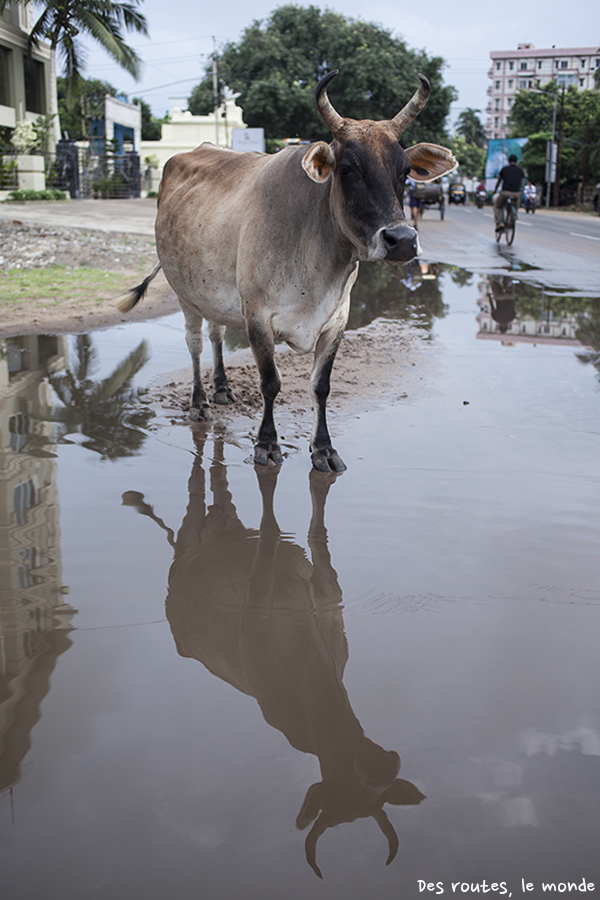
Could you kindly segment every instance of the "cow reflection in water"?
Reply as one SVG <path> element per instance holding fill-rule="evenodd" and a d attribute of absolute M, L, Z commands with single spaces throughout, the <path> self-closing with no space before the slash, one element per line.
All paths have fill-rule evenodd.
<path fill-rule="evenodd" d="M 328 828 L 364 817 L 373 817 L 389 842 L 388 865 L 398 852 L 398 838 L 382 806 L 419 804 L 425 796 L 410 782 L 397 778 L 401 760 L 395 751 L 387 751 L 366 737 L 349 701 L 342 679 L 348 653 L 342 614 L 342 593 L 331 563 L 324 520 L 325 501 L 335 475 L 312 471 L 309 478 L 313 512 L 307 536 L 312 562 L 308 560 L 303 549 L 282 534 L 274 514 L 273 505 L 278 469 L 256 470 L 264 509 L 259 530 L 246 528 L 239 519 L 229 491 L 222 442 L 217 441 L 209 473 L 214 503 L 206 508 L 205 474 L 202 464 L 203 441 L 199 440 L 189 486 L 189 506 L 176 540 L 138 492 L 124 493 L 122 501 L 158 522 L 166 530 L 175 552 L 170 572 L 166 614 L 180 655 L 197 659 L 214 674 L 257 700 L 267 722 L 283 733 L 293 748 L 318 756 L 323 780 L 309 787 L 295 824 L 302 830 L 314 822 L 305 843 L 307 861 L 318 876 L 323 877 L 316 861 L 317 840 Z"/>

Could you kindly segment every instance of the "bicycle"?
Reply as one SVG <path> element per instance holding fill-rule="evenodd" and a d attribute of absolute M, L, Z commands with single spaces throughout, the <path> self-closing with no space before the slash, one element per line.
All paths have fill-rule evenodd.
<path fill-rule="evenodd" d="M 509 246 L 513 243 L 516 226 L 517 214 L 514 198 L 508 197 L 502 209 L 503 217 L 503 229 L 496 231 L 496 240 L 499 245 L 503 233 Z"/>

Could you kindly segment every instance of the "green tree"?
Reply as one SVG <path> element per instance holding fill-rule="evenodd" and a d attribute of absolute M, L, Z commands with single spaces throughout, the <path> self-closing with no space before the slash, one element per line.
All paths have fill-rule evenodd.
<path fill-rule="evenodd" d="M 162 132 L 162 125 L 166 118 L 161 119 L 153 116 L 150 105 L 141 98 L 134 98 L 134 103 L 138 103 L 141 108 L 141 139 L 145 141 L 157 141 L 161 140 Z"/>
<path fill-rule="evenodd" d="M 96 40 L 116 62 L 135 78 L 139 78 L 141 61 L 137 54 L 124 40 L 123 29 L 147 35 L 146 19 L 137 10 L 140 0 L 128 2 L 114 2 L 110 0 L 34 0 L 34 4 L 42 8 L 41 14 L 34 24 L 28 38 L 28 46 L 30 50 L 43 40 L 50 44 L 50 79 L 53 86 L 56 82 L 56 51 L 60 52 L 63 59 L 68 103 L 75 104 L 84 66 L 84 55 L 77 36 L 82 33 L 88 34 Z M 0 0 L 0 15 L 10 3 L 25 6 L 31 0 Z M 52 91 L 49 114 L 58 114 L 57 94 Z M 56 137 L 60 137 L 60 128 L 57 115 L 55 120 L 57 127 Z"/>
<path fill-rule="evenodd" d="M 452 138 L 449 145 L 459 164 L 459 172 L 463 177 L 479 178 L 483 177 L 486 157 L 486 152 L 475 143 L 467 141 L 460 133 Z"/>
<path fill-rule="evenodd" d="M 561 92 L 553 81 L 540 92 L 518 91 L 511 112 L 512 136 L 529 138 L 522 159 L 532 181 L 543 181 L 546 151 L 546 143 L 551 137 L 556 96 L 558 91 L 555 137 L 559 145 L 561 196 L 568 201 L 573 201 L 584 178 L 587 185 L 600 181 L 600 93 L 594 90 L 578 90 L 574 85 Z"/>
<path fill-rule="evenodd" d="M 291 4 L 278 7 L 266 21 L 255 21 L 246 29 L 238 42 L 228 44 L 218 60 L 219 78 L 230 91 L 237 95 L 237 103 L 243 109 L 245 123 L 251 127 L 263 127 L 267 138 L 299 137 L 309 139 L 331 139 L 316 110 L 313 93 L 320 78 L 333 69 L 339 69 L 339 74 L 329 91 L 332 102 L 341 115 L 358 119 L 390 119 L 408 101 L 418 87 L 418 72 L 425 74 L 431 82 L 431 96 L 425 108 L 407 130 L 405 141 L 409 144 L 423 140 L 441 143 L 446 139 L 445 124 L 450 105 L 456 96 L 455 88 L 443 84 L 443 59 L 410 48 L 390 31 L 372 23 L 353 20 L 330 10 L 323 11 L 314 6 L 302 7 Z M 195 88 L 189 101 L 189 109 L 196 114 L 207 114 L 213 109 L 212 62 L 201 84 Z"/>
<path fill-rule="evenodd" d="M 115 97 L 118 90 L 108 82 L 97 79 L 80 79 L 76 104 L 69 103 L 67 96 L 67 80 L 59 76 L 57 83 L 58 108 L 62 132 L 67 133 L 70 139 L 80 140 L 89 137 L 89 123 L 91 119 L 104 117 L 104 99 L 106 94 Z"/>
<path fill-rule="evenodd" d="M 475 145 L 482 150 L 486 142 L 486 136 L 484 127 L 478 115 L 480 111 L 472 108 L 465 108 L 457 118 L 456 132 L 465 139 L 467 143 Z"/>

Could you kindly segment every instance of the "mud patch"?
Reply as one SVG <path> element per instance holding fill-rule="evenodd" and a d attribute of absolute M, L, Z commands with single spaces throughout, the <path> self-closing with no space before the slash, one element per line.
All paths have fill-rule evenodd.
<path fill-rule="evenodd" d="M 397 401 L 408 402 L 416 391 L 423 390 L 425 345 L 422 338 L 425 334 L 403 322 L 378 319 L 363 328 L 346 333 L 335 362 L 331 380 L 331 392 L 328 402 L 330 429 L 335 431 L 335 417 L 359 416 L 381 405 Z M 276 362 L 281 374 L 282 386 L 275 405 L 275 414 L 281 440 L 309 438 L 312 421 L 312 406 L 309 388 L 313 354 L 301 355 L 281 345 L 276 349 Z M 213 424 L 221 423 L 228 432 L 254 431 L 260 420 L 262 404 L 257 371 L 250 350 L 239 350 L 225 358 L 230 385 L 237 398 L 236 403 L 224 407 L 212 403 Z M 152 387 L 146 399 L 175 422 L 187 423 L 192 384 L 191 368 L 165 376 Z M 203 367 L 203 381 L 209 393 L 211 373 L 209 367 Z"/>

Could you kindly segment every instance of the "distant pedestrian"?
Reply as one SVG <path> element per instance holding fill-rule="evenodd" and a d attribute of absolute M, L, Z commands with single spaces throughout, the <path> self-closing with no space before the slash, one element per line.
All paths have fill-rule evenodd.
<path fill-rule="evenodd" d="M 418 230 L 418 224 L 419 214 L 422 207 L 422 199 L 416 195 L 417 183 L 413 178 L 407 178 L 406 184 L 409 186 L 409 202 L 413 223 L 415 230 Z M 423 187 L 419 182 L 419 190 Z"/>

